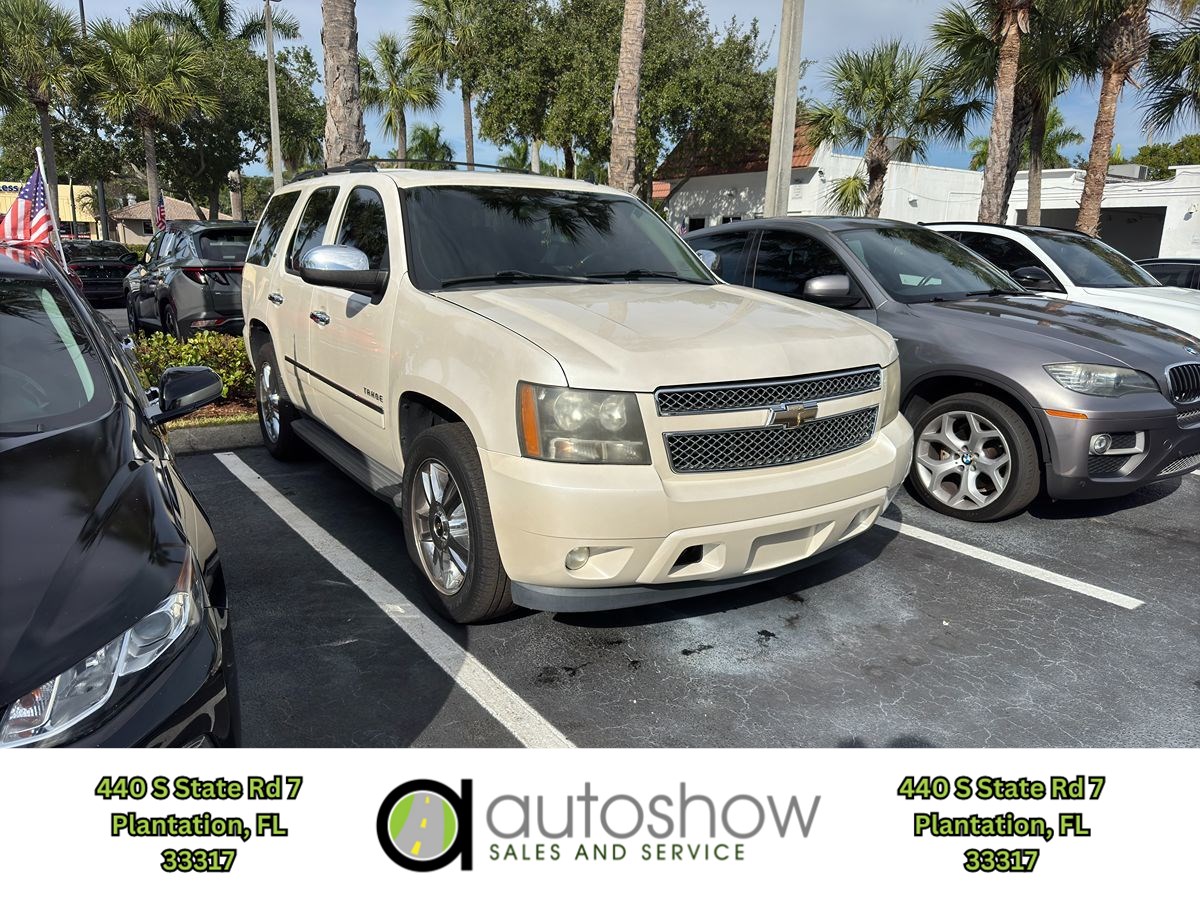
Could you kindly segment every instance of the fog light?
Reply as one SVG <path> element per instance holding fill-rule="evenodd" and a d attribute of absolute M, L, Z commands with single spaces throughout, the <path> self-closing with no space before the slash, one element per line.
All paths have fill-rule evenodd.
<path fill-rule="evenodd" d="M 577 547 L 570 551 L 565 558 L 565 565 L 566 569 L 574 571 L 580 569 L 587 563 L 590 558 L 590 547 Z"/>
<path fill-rule="evenodd" d="M 1112 447 L 1112 437 L 1108 434 L 1099 434 L 1092 437 L 1090 444 L 1091 453 L 1094 455 L 1103 455 Z"/>

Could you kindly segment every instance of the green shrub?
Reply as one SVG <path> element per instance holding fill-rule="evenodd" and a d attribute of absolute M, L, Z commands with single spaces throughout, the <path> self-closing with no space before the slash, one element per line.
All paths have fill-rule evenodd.
<path fill-rule="evenodd" d="M 223 399 L 253 402 L 255 398 L 253 371 L 241 338 L 214 332 L 201 331 L 185 342 L 179 342 L 174 337 L 157 331 L 138 340 L 136 348 L 142 376 L 148 387 L 157 385 L 164 369 L 178 366 L 208 366 L 221 377 L 223 384 Z"/>

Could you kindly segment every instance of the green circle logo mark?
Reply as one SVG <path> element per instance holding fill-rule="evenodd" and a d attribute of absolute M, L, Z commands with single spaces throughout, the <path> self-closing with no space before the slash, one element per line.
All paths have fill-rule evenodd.
<path fill-rule="evenodd" d="M 471 869 L 470 803 L 471 783 L 464 780 L 461 795 L 436 781 L 420 780 L 405 783 L 390 792 L 381 805 L 377 819 L 377 834 L 384 852 L 397 864 L 414 871 L 429 871 L 442 868 L 461 855 L 464 869 Z"/>

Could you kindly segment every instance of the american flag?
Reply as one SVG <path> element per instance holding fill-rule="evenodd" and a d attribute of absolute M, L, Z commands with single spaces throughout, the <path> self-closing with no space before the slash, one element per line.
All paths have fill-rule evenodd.
<path fill-rule="evenodd" d="M 159 231 L 165 228 L 167 220 L 164 196 L 160 189 L 155 215 L 154 224 L 154 230 Z"/>
<path fill-rule="evenodd" d="M 53 227 L 50 212 L 47 206 L 46 188 L 39 168 L 35 168 L 27 183 L 23 186 L 0 226 L 0 241 L 11 243 L 52 244 Z"/>

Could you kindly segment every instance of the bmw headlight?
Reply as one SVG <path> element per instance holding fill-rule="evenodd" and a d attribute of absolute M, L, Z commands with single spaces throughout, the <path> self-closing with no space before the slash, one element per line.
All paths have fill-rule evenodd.
<path fill-rule="evenodd" d="M 206 601 L 203 579 L 189 552 L 174 590 L 157 608 L 126 631 L 69 669 L 12 703 L 0 721 L 0 748 L 36 744 L 44 747 L 60 743 L 74 732 L 77 726 L 126 695 L 143 675 L 139 674 L 173 657 L 200 625 L 202 606 Z"/>
<path fill-rule="evenodd" d="M 1160 389 L 1153 377 L 1141 371 L 1122 367 L 1076 363 L 1058 363 L 1044 366 L 1045 370 L 1061 385 L 1069 390 L 1088 395 L 1114 398 L 1136 393 L 1158 393 Z"/>
<path fill-rule="evenodd" d="M 583 390 L 522 383 L 518 385 L 518 423 L 522 453 L 526 457 L 563 462 L 609 464 L 649 464 L 651 460 L 647 440 L 636 397 L 633 393 Z"/>
<path fill-rule="evenodd" d="M 891 423 L 899 413 L 901 394 L 901 376 L 899 359 L 882 369 L 882 381 L 883 401 L 880 413 L 879 427 L 883 427 Z"/>

